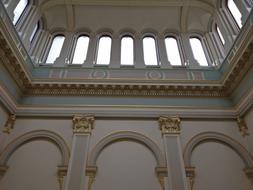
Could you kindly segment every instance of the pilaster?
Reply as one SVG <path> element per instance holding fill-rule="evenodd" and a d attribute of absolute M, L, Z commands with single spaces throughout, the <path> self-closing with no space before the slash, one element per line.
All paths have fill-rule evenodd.
<path fill-rule="evenodd" d="M 179 138 L 181 130 L 180 123 L 180 118 L 178 117 L 160 117 L 158 121 L 160 126 L 161 133 L 162 133 L 165 150 L 167 160 L 168 180 L 168 185 L 170 190 L 188 190 L 187 182 L 186 178 L 185 169 L 184 165 L 182 152 L 181 147 L 180 138 Z"/>
<path fill-rule="evenodd" d="M 76 115 L 73 119 L 73 137 L 71 153 L 68 169 L 67 177 L 65 186 L 64 190 L 84 190 L 86 182 L 85 173 L 86 163 L 88 154 L 89 142 L 89 138 L 91 134 L 93 127 L 94 121 L 94 117 L 89 115 Z"/>

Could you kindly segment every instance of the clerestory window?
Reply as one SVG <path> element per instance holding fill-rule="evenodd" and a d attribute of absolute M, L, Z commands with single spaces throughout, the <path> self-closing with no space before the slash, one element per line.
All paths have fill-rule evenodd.
<path fill-rule="evenodd" d="M 121 40 L 121 65 L 134 65 L 134 41 L 132 37 L 128 36 L 124 36 Z"/>
<path fill-rule="evenodd" d="M 144 59 L 145 65 L 150 66 L 154 66 L 158 65 L 157 52 L 155 39 L 152 37 L 148 36 L 143 38 L 143 47 Z"/>
<path fill-rule="evenodd" d="M 21 16 L 28 4 L 29 3 L 28 0 L 20 0 L 15 9 L 14 10 L 13 24 L 16 25 Z"/>
<path fill-rule="evenodd" d="M 102 36 L 99 40 L 98 46 L 97 57 L 96 64 L 99 65 L 109 65 L 110 63 L 111 48 L 112 40 L 110 36 Z"/>
<path fill-rule="evenodd" d="M 46 61 L 46 64 L 53 64 L 55 61 L 60 55 L 62 48 L 65 38 L 65 36 L 63 35 L 56 35 L 53 39 L 51 45 Z"/>
<path fill-rule="evenodd" d="M 242 20 L 242 15 L 240 11 L 234 1 L 235 0 L 228 0 L 227 2 L 227 6 L 234 19 L 239 27 L 240 29 L 242 26 L 242 22 L 241 18 Z"/>
<path fill-rule="evenodd" d="M 218 34 L 220 40 L 223 45 L 225 44 L 225 41 L 223 36 L 217 24 L 215 26 L 217 34 Z"/>
<path fill-rule="evenodd" d="M 75 64 L 83 64 L 86 59 L 87 55 L 88 48 L 89 44 L 89 37 L 84 35 L 82 35 L 78 37 L 77 41 L 75 46 L 73 59 L 72 63 Z"/>
<path fill-rule="evenodd" d="M 30 42 L 32 42 L 38 32 L 39 28 L 39 22 L 37 22 L 37 24 L 35 26 L 29 39 Z"/>
<path fill-rule="evenodd" d="M 179 50 L 178 44 L 177 40 L 173 37 L 166 37 L 165 39 L 165 43 L 167 55 L 168 61 L 169 61 L 171 65 L 179 66 L 183 64 L 182 63 Z"/>
<path fill-rule="evenodd" d="M 208 66 L 208 64 L 206 56 L 200 39 L 196 37 L 191 37 L 190 39 L 190 43 L 193 54 L 193 55 L 195 59 L 199 64 L 201 66 Z"/>

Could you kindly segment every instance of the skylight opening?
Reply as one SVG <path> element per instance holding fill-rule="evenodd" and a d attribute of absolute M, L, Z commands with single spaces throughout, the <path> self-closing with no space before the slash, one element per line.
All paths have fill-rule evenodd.
<path fill-rule="evenodd" d="M 83 64 L 86 59 L 87 55 L 88 48 L 89 42 L 89 37 L 87 36 L 82 36 L 78 37 L 75 49 L 72 63 L 75 64 Z"/>
<path fill-rule="evenodd" d="M 58 35 L 54 37 L 52 44 L 50 48 L 48 56 L 46 62 L 48 64 L 53 64 L 55 61 L 60 55 L 62 48 L 65 38 L 63 35 Z"/>
<path fill-rule="evenodd" d="M 165 38 L 165 43 L 166 49 L 168 60 L 169 61 L 171 65 L 179 66 L 182 65 L 181 57 L 180 56 L 179 49 L 177 41 L 174 37 L 169 37 Z"/>
<path fill-rule="evenodd" d="M 25 9 L 28 4 L 28 0 L 20 0 L 15 9 L 14 10 L 14 14 L 13 23 L 15 26 L 17 22 L 20 18 Z"/>
<path fill-rule="evenodd" d="M 199 39 L 195 37 L 191 38 L 190 39 L 190 43 L 193 54 L 195 59 L 196 59 L 200 66 L 208 66 L 208 64 L 205 53 L 204 54 L 204 50 L 201 42 L 200 39 Z"/>
<path fill-rule="evenodd" d="M 145 65 L 149 66 L 153 66 L 158 65 L 157 55 L 155 39 L 152 37 L 146 37 L 144 38 L 143 39 L 143 45 L 144 59 Z"/>
<path fill-rule="evenodd" d="M 111 37 L 108 36 L 104 36 L 100 38 L 99 43 L 98 49 L 97 58 L 96 64 L 99 65 L 109 65 L 110 63 L 111 46 L 112 40 L 111 41 Z"/>
<path fill-rule="evenodd" d="M 126 36 L 121 39 L 121 65 L 134 65 L 134 41 L 132 37 Z"/>
<path fill-rule="evenodd" d="M 216 30 L 219 37 L 223 45 L 225 44 L 225 41 L 223 36 L 218 26 L 216 24 Z"/>
<path fill-rule="evenodd" d="M 39 27 L 39 23 L 37 23 L 34 28 L 30 37 L 29 41 L 32 42 L 35 36 L 38 31 Z"/>
<path fill-rule="evenodd" d="M 228 0 L 228 5 L 227 5 L 229 10 L 230 10 L 231 13 L 236 22 L 240 29 L 242 26 L 242 15 L 236 4 L 235 4 L 234 0 Z"/>

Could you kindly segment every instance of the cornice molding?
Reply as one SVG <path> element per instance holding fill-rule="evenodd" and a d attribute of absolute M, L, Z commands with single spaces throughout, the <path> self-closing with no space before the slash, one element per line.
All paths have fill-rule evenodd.
<path fill-rule="evenodd" d="M 53 83 L 49 81 L 47 82 L 41 82 L 40 80 L 32 78 L 31 73 L 22 65 L 24 64 L 20 58 L 22 56 L 20 51 L 14 51 L 10 44 L 9 39 L 6 39 L 1 29 L 0 36 L 0 48 L 1 62 L 7 69 L 18 85 L 23 95 L 36 96 L 40 95 L 53 96 L 85 96 L 90 95 L 105 96 L 156 96 L 167 97 L 171 96 L 188 97 L 229 97 L 252 66 L 253 54 L 253 41 L 251 37 L 249 41 L 243 43 L 234 56 L 239 56 L 236 63 L 233 63 L 229 71 L 225 72 L 224 74 L 228 73 L 226 77 L 216 83 L 208 83 L 196 84 L 196 80 L 190 80 L 185 84 L 179 83 L 171 84 L 159 84 L 154 81 L 153 84 L 131 84 L 127 83 L 121 84 L 103 84 L 101 79 L 101 83 L 87 84 L 91 80 L 88 78 L 84 79 L 84 83 L 69 83 L 65 80 L 59 80 Z M 252 29 L 246 34 L 249 35 L 253 29 Z"/>

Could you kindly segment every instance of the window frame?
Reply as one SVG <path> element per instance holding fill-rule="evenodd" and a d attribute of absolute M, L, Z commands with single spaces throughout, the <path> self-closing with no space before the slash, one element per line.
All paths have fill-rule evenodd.
<path fill-rule="evenodd" d="M 190 34 L 188 38 L 188 41 L 190 46 L 192 57 L 195 58 L 193 59 L 197 61 L 199 67 L 203 68 L 210 67 L 212 66 L 211 62 L 211 58 L 210 53 L 209 53 L 205 43 L 202 36 L 199 34 Z M 199 40 L 202 46 L 203 51 L 207 62 L 207 65 L 206 66 L 202 65 L 201 66 L 197 59 L 194 56 L 194 54 L 190 41 L 191 38 L 195 38 Z M 190 64 L 191 66 L 191 63 Z"/>
<path fill-rule="evenodd" d="M 59 32 L 55 33 L 51 36 L 50 37 L 49 42 L 47 43 L 45 52 L 43 58 L 43 62 L 44 64 L 42 65 L 54 65 L 54 63 L 48 63 L 46 62 L 52 46 L 54 39 L 58 36 L 62 36 L 64 37 L 64 41 L 62 46 L 63 48 L 66 38 L 66 36 L 64 32 Z M 61 50 L 62 52 L 62 49 Z"/>
<path fill-rule="evenodd" d="M 135 39 L 133 35 L 128 33 L 125 33 L 121 35 L 120 38 L 120 67 L 134 67 L 136 65 L 136 61 L 135 58 L 136 60 L 135 45 Z M 122 39 L 125 37 L 130 37 L 133 41 L 133 64 L 131 65 L 122 65 L 121 62 L 122 45 Z"/>
<path fill-rule="evenodd" d="M 108 67 L 111 63 L 112 53 L 112 49 L 113 39 L 111 34 L 109 33 L 103 33 L 99 35 L 98 34 L 96 45 L 96 51 L 93 65 L 97 67 Z M 98 53 L 99 49 L 100 39 L 104 37 L 109 37 L 111 40 L 110 56 L 109 63 L 107 64 L 97 64 L 98 57 Z"/>
<path fill-rule="evenodd" d="M 185 57 L 183 52 L 183 48 L 181 40 L 179 36 L 173 33 L 167 33 L 164 37 L 164 41 L 165 49 L 167 60 L 170 64 L 170 66 L 175 67 L 180 67 L 185 66 Z M 165 39 L 167 38 L 174 38 L 176 40 L 178 48 L 180 58 L 181 62 L 181 65 L 171 65 L 170 60 L 169 62 L 169 57 L 167 51 Z"/>
<path fill-rule="evenodd" d="M 143 56 L 144 66 L 147 67 L 160 67 L 161 65 L 159 50 L 157 39 L 157 36 L 152 33 L 147 33 L 143 35 L 142 38 L 142 46 Z M 147 37 L 153 38 L 155 43 L 155 51 L 156 55 L 157 65 L 146 65 L 145 63 L 145 59 L 144 44 L 144 38 L 148 38 Z"/>
<path fill-rule="evenodd" d="M 71 51 L 69 52 L 71 52 L 69 58 L 70 56 L 69 61 L 70 59 L 69 65 L 80 65 L 80 66 L 86 63 L 88 55 L 88 53 L 90 46 L 90 34 L 83 32 L 79 33 L 78 33 L 74 35 L 73 42 L 71 47 Z M 76 48 L 76 47 L 79 37 L 83 37 L 82 36 L 88 37 L 89 39 L 88 45 L 87 49 L 86 58 L 83 62 L 84 63 L 79 64 L 81 63 L 73 63 L 74 56 Z"/>
<path fill-rule="evenodd" d="M 240 31 L 243 26 L 245 24 L 241 22 L 241 24 L 242 26 L 240 27 L 235 18 L 228 5 L 228 1 L 230 0 L 226 0 L 225 2 L 225 6 L 228 12 L 229 12 L 230 18 L 234 25 L 235 24 L 239 30 Z M 242 16 L 243 18 L 243 14 L 234 0 L 231 1 L 234 1 L 235 4 Z"/>

